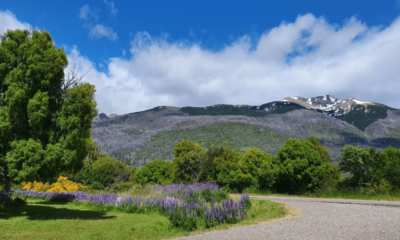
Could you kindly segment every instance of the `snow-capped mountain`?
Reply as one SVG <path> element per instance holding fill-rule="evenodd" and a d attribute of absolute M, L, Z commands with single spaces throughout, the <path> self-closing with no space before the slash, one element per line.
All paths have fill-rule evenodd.
<path fill-rule="evenodd" d="M 346 114 L 353 110 L 357 105 L 361 105 L 365 107 L 365 112 L 368 113 L 368 106 L 385 106 L 385 105 L 377 103 L 359 100 L 355 98 L 351 98 L 343 100 L 341 100 L 329 95 L 320 96 L 308 98 L 298 97 L 299 96 L 291 97 L 287 97 L 280 101 L 289 102 L 299 104 L 299 105 L 308 109 L 318 110 L 332 116 L 338 117 L 342 115 Z"/>

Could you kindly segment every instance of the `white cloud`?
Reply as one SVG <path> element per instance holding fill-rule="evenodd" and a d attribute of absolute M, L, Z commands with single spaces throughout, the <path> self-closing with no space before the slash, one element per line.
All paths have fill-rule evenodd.
<path fill-rule="evenodd" d="M 99 18 L 99 9 L 91 9 L 89 5 L 84 5 L 80 10 L 79 18 L 80 17 L 82 19 L 88 20 L 89 16 L 92 17 L 96 22 Z"/>
<path fill-rule="evenodd" d="M 256 47 L 251 50 L 251 39 L 247 36 L 242 37 L 218 52 L 213 52 L 202 48 L 198 45 L 185 42 L 168 42 L 166 36 L 155 38 L 144 32 L 137 33 L 131 44 L 131 59 L 113 58 L 108 62 L 108 74 L 97 71 L 93 65 L 86 65 L 93 73 L 86 75 L 86 80 L 96 85 L 98 106 L 101 112 L 112 113 L 126 113 L 148 109 L 157 106 L 204 106 L 222 103 L 257 105 L 295 95 L 307 97 L 329 94 L 342 99 L 350 97 L 387 104 L 392 107 L 400 107 L 398 92 L 400 85 L 398 74 L 400 47 L 400 19 L 395 20 L 389 27 L 381 29 L 370 27 L 353 17 L 349 19 L 342 25 L 328 23 L 324 18 L 318 18 L 311 14 L 300 16 L 293 22 L 285 22 L 263 34 L 257 42 Z M 75 56 L 80 56 L 78 50 L 74 49 Z"/>
<path fill-rule="evenodd" d="M 90 6 L 88 5 L 84 5 L 80 10 L 80 12 L 79 17 L 83 19 L 87 19 L 88 15 L 90 12 Z"/>
<path fill-rule="evenodd" d="M 244 36 L 217 52 L 207 50 L 194 43 L 182 42 L 169 42 L 167 34 L 157 38 L 145 32 L 137 33 L 131 43 L 130 58 L 120 57 L 112 58 L 104 64 L 107 71 L 103 71 L 86 57 L 81 55 L 77 47 L 67 50 L 69 62 L 77 64 L 80 73 L 88 72 L 84 80 L 97 86 L 96 98 L 100 112 L 110 113 L 115 112 L 120 114 L 144 110 L 158 106 L 207 106 L 221 103 L 259 105 L 270 101 L 279 100 L 287 96 L 301 96 L 308 97 L 329 94 L 341 99 L 353 97 L 362 100 L 384 103 L 392 107 L 400 108 L 400 101 L 398 97 L 400 56 L 400 19 L 394 20 L 392 24 L 384 28 L 371 27 L 355 18 L 351 18 L 341 25 L 333 24 L 324 19 L 309 14 L 300 16 L 293 22 L 284 22 L 262 34 L 256 42 L 256 46 L 251 46 L 254 39 Z M 104 36 L 113 38 L 113 31 L 103 26 L 97 30 L 98 37 Z M 6 14 L 13 17 L 15 25 L 19 23 L 11 13 Z"/>
<path fill-rule="evenodd" d="M 89 35 L 90 36 L 93 38 L 97 38 L 106 37 L 113 41 L 117 39 L 118 39 L 118 37 L 111 27 L 107 27 L 99 24 L 95 26 L 90 28 Z"/>
<path fill-rule="evenodd" d="M 8 31 L 6 30 L 14 30 L 18 29 L 22 30 L 26 29 L 30 29 L 30 25 L 27 23 L 23 23 L 19 21 L 13 13 L 7 10 L 5 11 L 1 11 L 0 9 L 0 35 L 2 35 Z"/>
<path fill-rule="evenodd" d="M 115 5 L 113 1 L 110 1 L 104 0 L 104 2 L 109 8 L 112 16 L 115 18 L 117 17 L 118 9 L 115 8 Z"/>

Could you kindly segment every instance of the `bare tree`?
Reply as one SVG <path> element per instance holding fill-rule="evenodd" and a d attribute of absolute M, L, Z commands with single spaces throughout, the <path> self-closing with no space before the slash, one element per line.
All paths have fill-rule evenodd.
<path fill-rule="evenodd" d="M 88 72 L 85 73 L 81 75 L 78 75 L 76 68 L 76 64 L 74 63 L 72 66 L 72 68 L 67 70 L 67 77 L 63 79 L 62 84 L 62 91 L 65 95 L 66 91 L 75 85 L 81 82 L 84 77 Z"/>

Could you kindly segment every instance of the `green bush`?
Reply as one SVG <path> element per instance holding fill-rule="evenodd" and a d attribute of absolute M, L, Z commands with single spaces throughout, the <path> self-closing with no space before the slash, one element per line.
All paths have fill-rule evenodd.
<path fill-rule="evenodd" d="M 390 147 L 382 151 L 381 158 L 380 162 L 381 161 L 383 165 L 383 173 L 384 177 L 391 185 L 392 186 L 397 189 L 400 189 L 400 149 L 392 148 L 394 147 Z"/>
<path fill-rule="evenodd" d="M 333 173 L 333 165 L 322 162 L 320 154 L 315 149 L 314 145 L 308 141 L 305 140 L 289 139 L 284 146 L 279 149 L 278 158 L 281 163 L 280 168 L 278 184 L 278 191 L 286 193 L 297 193 L 314 192 L 320 188 L 325 180 Z"/>
<path fill-rule="evenodd" d="M 113 183 L 121 181 L 125 181 L 129 180 L 130 171 L 125 163 L 116 160 L 108 156 L 103 156 L 92 164 L 92 186 L 94 182 L 100 183 L 104 187 L 110 187 Z"/>
<path fill-rule="evenodd" d="M 368 185 L 373 186 L 378 183 L 382 179 L 384 175 L 383 168 L 385 163 L 382 160 L 381 153 L 376 150 L 377 149 L 371 147 L 363 148 L 357 146 L 347 145 L 342 148 L 341 154 L 341 159 L 338 166 L 340 171 L 343 173 L 349 173 L 351 176 L 351 178 L 347 178 L 345 186 L 356 188 L 363 187 Z"/>
<path fill-rule="evenodd" d="M 135 184 L 131 182 L 120 181 L 122 182 L 117 182 L 111 185 L 111 192 L 115 193 L 120 192 L 124 192 L 130 190 Z"/>
<path fill-rule="evenodd" d="M 185 139 L 184 141 L 177 143 L 174 148 L 173 171 L 174 180 L 177 184 L 181 182 L 186 184 L 191 183 L 197 182 L 200 174 L 201 168 L 201 163 L 204 159 L 206 154 L 205 149 L 198 144 L 193 143 Z"/>
<path fill-rule="evenodd" d="M 138 171 L 137 172 L 135 176 L 135 180 L 141 185 L 143 186 L 147 184 L 158 184 L 162 185 L 171 183 L 171 181 L 172 163 L 167 161 L 159 160 L 155 160 L 149 163 L 148 163 L 144 166 Z"/>
<path fill-rule="evenodd" d="M 214 167 L 215 167 L 214 172 L 214 179 L 216 183 L 220 186 L 226 187 L 233 191 L 240 192 L 242 191 L 245 184 L 239 183 L 238 173 L 239 167 L 238 163 L 242 156 L 241 154 L 232 150 L 228 148 L 224 148 L 220 155 L 216 156 L 213 161 Z"/>

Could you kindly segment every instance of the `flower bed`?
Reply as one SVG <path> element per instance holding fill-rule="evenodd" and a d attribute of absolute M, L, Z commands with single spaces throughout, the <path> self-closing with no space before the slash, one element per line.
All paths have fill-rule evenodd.
<path fill-rule="evenodd" d="M 19 196 L 24 196 L 32 198 L 37 198 L 53 200 L 74 200 L 77 202 L 86 202 L 98 206 L 105 206 L 109 209 L 114 209 L 130 213 L 146 213 L 156 211 L 167 216 L 170 220 L 172 226 L 182 228 L 188 231 L 197 229 L 198 221 L 204 221 L 207 227 L 214 227 L 218 225 L 226 223 L 230 224 L 239 222 L 247 216 L 247 212 L 251 206 L 248 194 L 244 193 L 239 201 L 235 202 L 233 199 L 229 199 L 227 194 L 215 184 L 209 183 L 200 183 L 192 185 L 178 184 L 164 186 L 149 186 L 147 190 L 150 189 L 158 193 L 148 196 L 139 195 L 122 197 L 116 194 L 91 194 L 84 192 L 62 192 L 58 193 L 48 192 L 42 192 L 18 190 L 13 193 Z"/>

